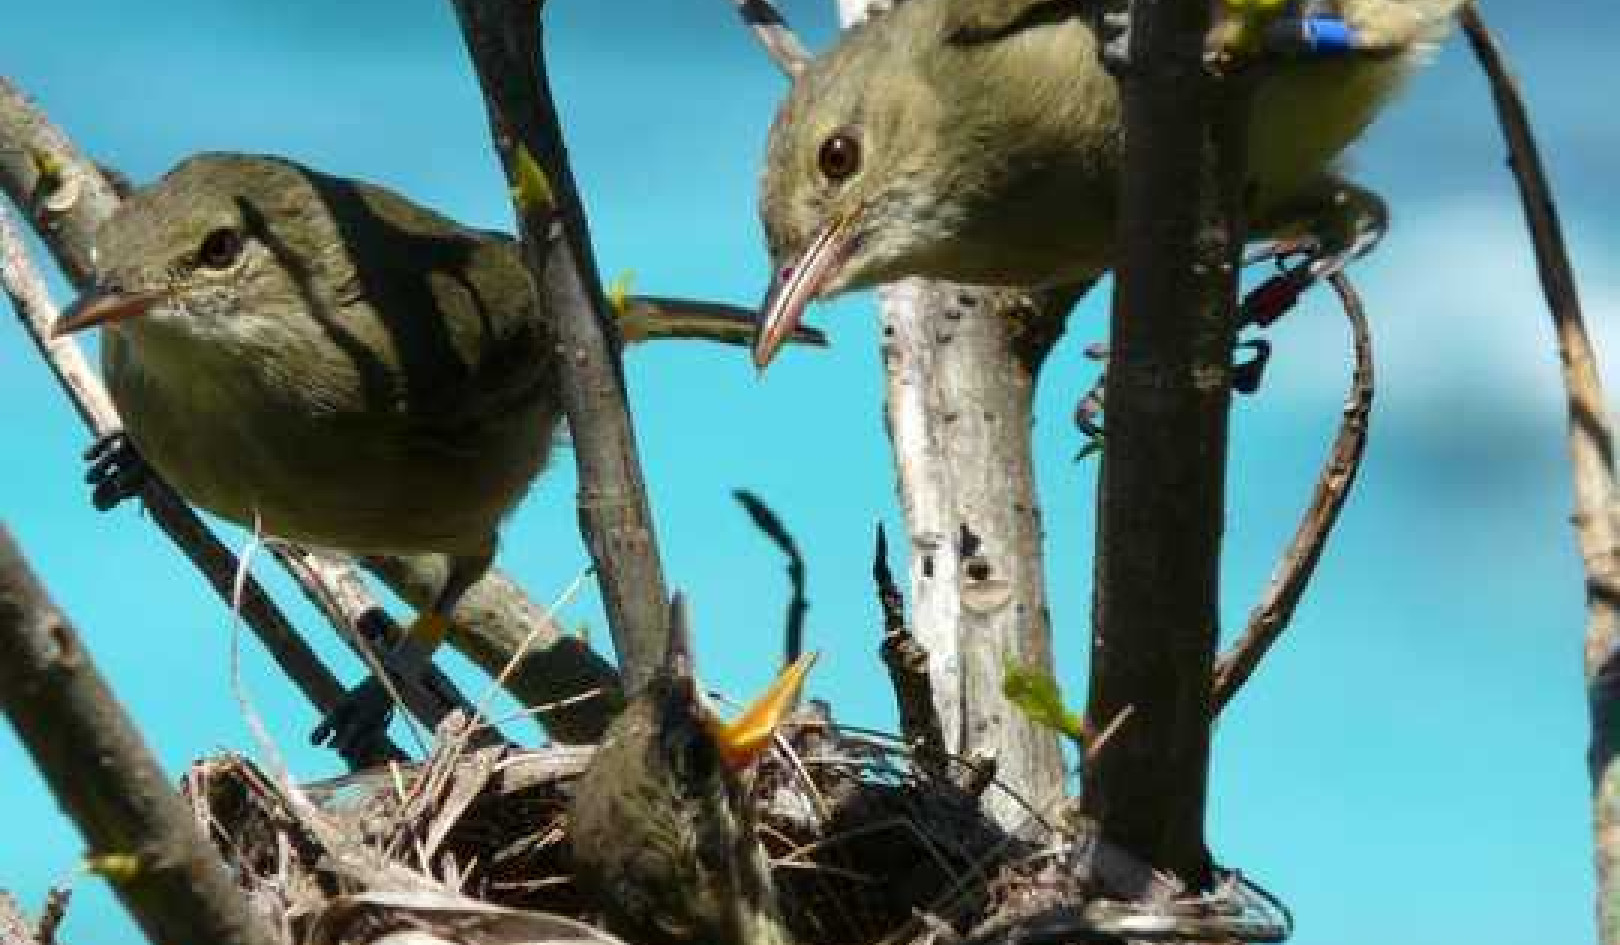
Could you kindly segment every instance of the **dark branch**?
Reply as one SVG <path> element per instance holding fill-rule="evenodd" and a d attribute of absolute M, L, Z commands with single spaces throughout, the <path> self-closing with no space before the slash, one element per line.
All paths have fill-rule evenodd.
<path fill-rule="evenodd" d="M 805 593 L 806 577 L 804 562 L 795 540 L 774 512 L 757 495 L 745 490 L 735 490 L 733 494 L 746 511 L 755 525 L 771 539 L 788 559 L 787 568 L 791 591 L 785 622 L 785 666 L 794 663 L 803 652 L 804 627 L 808 604 Z"/>
<path fill-rule="evenodd" d="M 1120 77 L 1124 122 L 1118 261 L 1106 382 L 1107 444 L 1102 454 L 1088 731 L 1100 731 L 1131 706 L 1131 719 L 1084 771 L 1083 807 L 1105 838 L 1200 890 L 1211 873 L 1203 833 L 1211 718 L 1210 675 L 1218 636 L 1219 584 L 1237 270 L 1244 236 L 1241 213 L 1247 97 L 1235 83 L 1208 77 L 1202 65 L 1211 5 L 1181 0 L 1131 0 L 1129 63 Z"/>
<path fill-rule="evenodd" d="M 913 749 L 917 763 L 925 770 L 937 775 L 944 771 L 948 760 L 944 731 L 936 706 L 927 650 L 907 627 L 903 599 L 889 566 L 886 531 L 880 522 L 877 527 L 873 566 L 873 577 L 884 626 L 884 633 L 880 654 L 889 674 L 896 701 L 902 739 Z"/>
<path fill-rule="evenodd" d="M 1245 684 L 1273 644 L 1285 632 L 1319 562 L 1333 528 L 1358 475 L 1367 440 L 1370 411 L 1374 395 L 1374 372 L 1370 333 L 1364 307 L 1349 280 L 1340 272 L 1330 277 L 1351 327 L 1354 364 L 1350 393 L 1347 398 L 1341 424 L 1307 510 L 1264 596 L 1251 612 L 1244 632 L 1231 652 L 1221 658 L 1214 671 L 1213 692 L 1214 713 L 1218 714 Z"/>
<path fill-rule="evenodd" d="M 0 704 L 58 800 L 83 833 L 90 847 L 92 866 L 104 875 L 152 942 L 204 942 L 231 945 L 271 945 L 277 938 L 262 916 L 254 913 L 193 818 L 97 671 L 77 634 L 40 586 L 6 528 L 0 524 Z"/>
<path fill-rule="evenodd" d="M 541 45 L 541 3 L 502 0 L 453 0 L 466 44 L 486 100 L 494 143 L 515 194 L 519 236 L 544 309 L 554 319 L 559 340 L 563 398 L 579 473 L 578 507 L 582 534 L 593 560 L 627 691 L 634 691 L 656 668 L 665 650 L 667 593 L 622 378 L 622 367 L 612 314 L 601 289 L 583 211 L 569 166 L 557 112 L 546 78 Z"/>

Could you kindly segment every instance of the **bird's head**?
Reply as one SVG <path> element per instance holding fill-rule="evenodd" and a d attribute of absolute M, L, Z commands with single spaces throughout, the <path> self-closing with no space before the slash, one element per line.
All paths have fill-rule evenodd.
<path fill-rule="evenodd" d="M 78 299 L 54 328 L 57 336 L 97 325 L 124 324 L 151 336 L 229 341 L 276 335 L 278 321 L 332 299 L 323 298 L 350 281 L 341 270 L 345 263 L 332 219 L 316 190 L 313 173 L 282 159 L 236 154 L 201 154 L 183 162 L 154 184 L 131 195 L 101 227 L 96 239 L 97 284 Z"/>
<path fill-rule="evenodd" d="M 763 368 L 794 329 L 809 302 L 928 270 L 928 259 L 953 231 L 958 214 L 950 180 L 956 162 L 939 148 L 950 143 L 936 132 L 946 108 L 920 65 L 916 30 L 859 26 L 797 76 L 771 127 L 761 188 L 760 211 L 774 274 L 754 347 L 754 363 Z M 903 6 L 886 16 L 897 17 L 907 13 Z"/>
<path fill-rule="evenodd" d="M 724 720 L 707 699 L 696 676 L 683 605 L 676 596 L 665 662 L 613 723 L 576 789 L 570 816 L 571 844 L 580 878 L 597 891 L 614 925 L 665 942 L 706 942 L 715 945 L 784 945 L 789 940 L 779 917 L 766 859 L 755 837 L 748 774 L 771 743 L 777 725 L 793 707 L 814 656 L 808 655 L 789 666 L 769 689 L 734 720 Z"/>

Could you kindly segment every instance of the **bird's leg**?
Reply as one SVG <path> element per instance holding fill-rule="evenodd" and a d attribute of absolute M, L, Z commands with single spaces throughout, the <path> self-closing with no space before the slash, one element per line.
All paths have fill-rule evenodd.
<path fill-rule="evenodd" d="M 97 511 L 108 511 L 125 500 L 139 495 L 152 473 L 148 465 L 122 430 L 116 430 L 97 439 L 83 455 L 89 466 L 85 474 L 85 480 L 92 488 L 92 502 Z"/>
<path fill-rule="evenodd" d="M 1334 175 L 1325 175 L 1297 197 L 1276 208 L 1256 224 L 1255 231 L 1270 234 L 1272 238 L 1255 246 L 1246 254 L 1245 264 L 1271 261 L 1277 263 L 1280 271 L 1249 292 L 1241 305 L 1240 326 L 1267 327 L 1290 311 L 1307 288 L 1343 270 L 1351 261 L 1372 251 L 1387 230 L 1388 214 L 1386 203 L 1373 192 Z"/>
<path fill-rule="evenodd" d="M 400 685 L 424 685 L 433 654 L 450 634 L 454 609 L 467 591 L 489 569 L 493 556 L 492 551 L 475 555 L 453 557 L 445 583 L 429 608 L 420 613 L 394 647 L 380 656 L 381 667 L 390 680 Z M 373 674 L 348 692 L 310 736 L 314 744 L 330 744 L 339 750 L 353 743 L 371 740 L 388 725 L 393 713 L 393 698 L 382 680 Z"/>

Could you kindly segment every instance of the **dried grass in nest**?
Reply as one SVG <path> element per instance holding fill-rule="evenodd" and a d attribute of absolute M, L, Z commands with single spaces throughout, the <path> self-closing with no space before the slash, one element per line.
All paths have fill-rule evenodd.
<path fill-rule="evenodd" d="M 390 767 L 298 788 L 272 779 L 239 755 L 200 761 L 186 778 L 187 793 L 216 843 L 251 895 L 271 915 L 282 916 L 287 941 L 375 941 L 384 933 L 443 921 L 450 911 L 496 909 L 475 918 L 487 922 L 503 908 L 590 921 L 595 911 L 571 880 L 565 813 L 571 786 L 588 761 L 589 749 L 467 749 L 464 731 L 446 728 L 427 762 Z M 803 945 L 855 945 L 916 938 L 918 915 L 942 916 L 957 930 L 972 929 L 997 905 L 988 892 L 1037 849 L 1027 841 L 1013 841 L 981 815 L 977 798 L 946 778 L 929 775 L 913 765 L 905 748 L 885 736 L 842 729 L 809 712 L 785 729 L 781 749 L 761 763 L 755 782 L 760 839 L 771 855 L 784 917 Z"/>

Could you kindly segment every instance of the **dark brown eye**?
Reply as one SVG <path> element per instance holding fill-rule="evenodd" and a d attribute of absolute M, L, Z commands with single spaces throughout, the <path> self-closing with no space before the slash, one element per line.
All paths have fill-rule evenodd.
<path fill-rule="evenodd" d="M 818 153 L 818 166 L 824 176 L 833 181 L 841 181 L 855 174 L 860 168 L 861 155 L 859 142 L 852 136 L 842 131 L 831 135 L 823 142 Z"/>
<path fill-rule="evenodd" d="M 236 262 L 243 248 L 243 237 L 237 229 L 225 227 L 213 230 L 204 238 L 198 250 L 197 257 L 198 263 L 205 268 L 220 270 L 228 268 Z"/>

